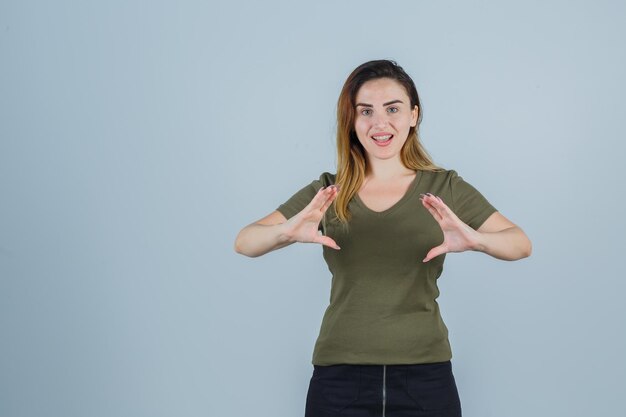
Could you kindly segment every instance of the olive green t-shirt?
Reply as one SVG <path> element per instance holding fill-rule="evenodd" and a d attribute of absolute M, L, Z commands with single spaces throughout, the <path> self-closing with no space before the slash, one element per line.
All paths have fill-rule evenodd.
<path fill-rule="evenodd" d="M 313 365 L 354 364 L 416 364 L 448 361 L 452 358 L 447 328 L 442 319 L 437 301 L 439 294 L 437 280 L 442 272 L 445 254 L 437 256 L 426 263 L 422 262 L 429 250 L 443 242 L 443 234 L 439 225 L 419 199 L 421 193 L 431 193 L 441 198 L 463 222 L 476 230 L 496 210 L 483 195 L 453 170 L 435 172 L 419 170 L 405 195 L 391 207 L 381 212 L 372 211 L 355 195 L 348 206 L 352 216 L 347 232 L 334 217 L 334 204 L 328 209 L 319 227 L 323 234 L 334 239 L 342 249 L 338 250 L 323 246 L 323 256 L 332 275 L 330 302 L 325 312 L 312 357 Z M 320 177 L 298 191 L 276 209 L 288 219 L 302 210 L 312 199 L 320 188 L 335 183 L 335 175 L 324 171 Z"/>

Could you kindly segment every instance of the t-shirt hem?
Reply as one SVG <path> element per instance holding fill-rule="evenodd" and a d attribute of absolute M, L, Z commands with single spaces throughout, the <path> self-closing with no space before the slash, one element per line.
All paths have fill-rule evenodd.
<path fill-rule="evenodd" d="M 297 214 L 297 212 L 295 212 L 287 207 L 281 205 L 277 209 L 276 207 L 276 211 L 280 212 L 286 219 L 289 219 Z"/>
<path fill-rule="evenodd" d="M 452 359 L 452 354 L 450 350 L 446 353 L 443 353 L 412 358 L 408 357 L 400 359 L 381 358 L 377 360 L 374 356 L 369 359 L 358 359 L 341 357 L 321 359 L 321 358 L 313 357 L 311 363 L 313 365 L 324 366 L 346 364 L 361 365 L 410 365 L 428 363 L 436 363 L 448 361 Z"/>
<path fill-rule="evenodd" d="M 490 216 L 494 213 L 498 211 L 495 207 L 490 207 L 490 208 L 482 212 L 481 211 L 481 216 L 475 219 L 472 223 L 476 226 L 472 228 L 475 230 L 479 229 Z"/>

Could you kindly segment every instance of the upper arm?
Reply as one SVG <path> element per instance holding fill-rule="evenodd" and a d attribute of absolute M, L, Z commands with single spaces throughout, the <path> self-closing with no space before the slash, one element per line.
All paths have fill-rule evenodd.
<path fill-rule="evenodd" d="M 288 220 L 287 219 L 282 213 L 277 210 L 274 210 L 273 212 L 266 216 L 254 222 L 254 224 L 269 225 L 274 225 L 284 223 Z"/>
<path fill-rule="evenodd" d="M 516 225 L 500 213 L 496 211 L 486 219 L 480 227 L 476 230 L 479 232 L 497 232 L 502 230 L 508 228 L 516 226 Z"/>

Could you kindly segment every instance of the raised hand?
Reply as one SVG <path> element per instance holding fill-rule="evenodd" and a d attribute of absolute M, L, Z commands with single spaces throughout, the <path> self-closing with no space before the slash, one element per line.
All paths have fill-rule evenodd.
<path fill-rule="evenodd" d="M 478 232 L 473 229 L 458 218 L 454 212 L 446 205 L 440 197 L 428 193 L 422 194 L 420 199 L 424 207 L 430 212 L 441 228 L 444 236 L 444 240 L 442 244 L 433 248 L 427 253 L 426 258 L 421 262 L 426 262 L 439 255 L 450 252 L 461 252 L 471 250 L 476 247 Z"/>
<path fill-rule="evenodd" d="M 307 206 L 301 211 L 287 221 L 287 233 L 291 240 L 304 243 L 317 243 L 339 250 L 340 248 L 332 238 L 322 235 L 318 228 L 324 214 L 336 197 L 339 189 L 335 184 L 327 187 L 322 187 Z"/>

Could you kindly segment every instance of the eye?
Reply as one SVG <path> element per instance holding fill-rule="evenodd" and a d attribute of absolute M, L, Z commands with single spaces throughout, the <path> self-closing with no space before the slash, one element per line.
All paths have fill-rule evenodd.
<path fill-rule="evenodd" d="M 372 110 L 368 109 L 365 109 L 361 111 L 361 114 L 364 115 L 368 115 L 369 113 L 366 114 L 365 112 L 369 112 Z"/>
<path fill-rule="evenodd" d="M 389 107 L 388 110 L 389 111 L 392 113 L 396 113 L 400 110 L 396 107 Z M 395 111 L 390 111 L 393 110 Z"/>

